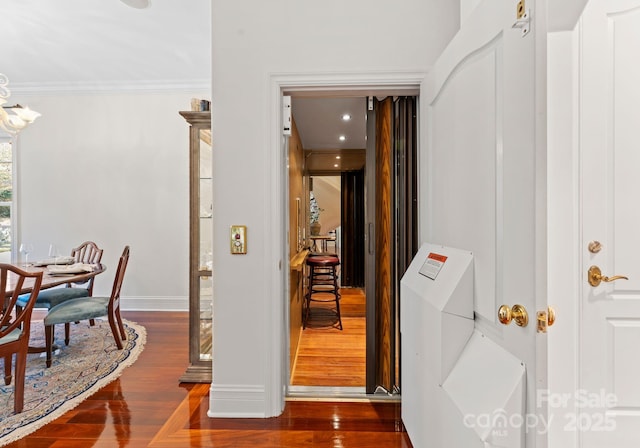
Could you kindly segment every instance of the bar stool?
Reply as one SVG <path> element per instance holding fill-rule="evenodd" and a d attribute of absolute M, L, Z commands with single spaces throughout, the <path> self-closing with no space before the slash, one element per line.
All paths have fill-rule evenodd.
<path fill-rule="evenodd" d="M 325 254 L 309 255 L 305 263 L 309 267 L 308 290 L 305 299 L 305 306 L 303 320 L 303 329 L 306 328 L 310 315 L 311 302 L 327 303 L 335 301 L 336 305 L 335 313 L 338 323 L 338 329 L 343 330 L 342 326 L 339 301 L 340 297 L 338 282 L 338 274 L 337 269 L 340 264 L 338 256 L 333 254 L 329 255 Z"/>

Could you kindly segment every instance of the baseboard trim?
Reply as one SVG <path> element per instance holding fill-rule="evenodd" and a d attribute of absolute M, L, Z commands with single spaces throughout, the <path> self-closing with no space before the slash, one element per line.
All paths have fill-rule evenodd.
<path fill-rule="evenodd" d="M 189 311 L 188 298 L 186 297 L 181 297 L 122 297 L 121 302 L 121 310 L 126 311 Z"/>
<path fill-rule="evenodd" d="M 207 415 L 212 418 L 266 418 L 265 409 L 265 390 L 263 385 L 221 385 L 213 383 L 210 389 L 210 405 Z"/>

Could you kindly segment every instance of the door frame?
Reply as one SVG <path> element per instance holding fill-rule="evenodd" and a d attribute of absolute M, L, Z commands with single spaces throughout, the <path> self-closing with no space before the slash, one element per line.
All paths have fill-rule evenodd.
<path fill-rule="evenodd" d="M 265 315 L 270 317 L 265 320 L 266 332 L 269 338 L 268 351 L 265 355 L 267 362 L 265 389 L 272 392 L 265 397 L 266 415 L 278 415 L 284 408 L 284 402 L 289 384 L 289 336 L 287 331 L 289 319 L 288 311 L 289 293 L 288 221 L 287 199 L 288 193 L 286 162 L 288 147 L 288 139 L 283 136 L 283 117 L 282 96 L 292 94 L 300 96 L 308 95 L 332 97 L 354 95 L 420 95 L 426 72 L 416 71 L 398 72 L 360 72 L 328 73 L 310 72 L 273 74 L 269 77 L 267 97 L 269 128 L 266 132 L 269 145 L 269 162 L 266 174 L 271 186 L 270 203 L 265 204 L 271 228 L 281 230 L 266 243 L 266 266 L 275 264 L 278 268 L 280 275 L 274 276 L 268 290 L 271 300 L 266 301 Z M 418 147 L 422 146 L 420 129 L 426 129 L 426 123 L 419 117 L 418 126 Z M 419 192 L 422 169 L 418 156 L 419 173 L 418 178 Z M 424 235 L 423 229 L 419 228 L 419 235 Z M 424 222 L 419 215 L 419 223 Z M 420 117 L 426 116 L 420 112 Z"/>
<path fill-rule="evenodd" d="M 558 311 L 558 323 L 548 330 L 548 396 L 558 397 L 579 390 L 577 381 L 579 362 L 578 356 L 580 340 L 580 287 L 582 279 L 581 262 L 580 188 L 579 89 L 579 24 L 577 30 L 549 33 L 548 44 L 549 87 L 548 120 L 548 273 L 548 304 Z M 566 420 L 563 414 L 578 412 L 575 408 L 550 407 L 548 417 L 557 423 L 550 425 L 549 440 L 551 446 L 560 446 L 568 448 L 575 448 L 579 446 L 578 432 L 564 431 Z"/>

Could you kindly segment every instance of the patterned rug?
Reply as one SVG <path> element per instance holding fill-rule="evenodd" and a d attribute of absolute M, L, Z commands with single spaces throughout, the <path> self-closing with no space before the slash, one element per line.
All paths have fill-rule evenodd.
<path fill-rule="evenodd" d="M 95 326 L 91 327 L 87 321 L 71 325 L 71 338 L 69 346 L 64 346 L 64 325 L 56 325 L 55 344 L 61 348 L 54 353 L 52 366 L 46 369 L 45 354 L 30 354 L 27 363 L 24 408 L 22 413 L 13 415 L 14 404 L 13 385 L 5 386 L 4 381 L 0 380 L 0 447 L 27 435 L 62 415 L 79 404 L 102 387 L 118 378 L 124 369 L 135 361 L 143 349 L 146 339 L 146 332 L 143 326 L 124 320 L 127 337 L 122 350 L 117 349 L 108 322 L 104 320 L 96 320 Z M 44 329 L 41 321 L 34 321 L 31 326 L 31 346 L 45 346 Z M 0 372 L 4 371 L 4 361 L 0 359 Z"/>

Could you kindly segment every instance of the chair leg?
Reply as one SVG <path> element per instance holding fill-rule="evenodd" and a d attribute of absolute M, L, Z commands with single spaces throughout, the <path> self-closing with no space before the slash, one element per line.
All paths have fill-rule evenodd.
<path fill-rule="evenodd" d="M 65 345 L 68 346 L 70 342 L 70 323 L 65 323 Z"/>
<path fill-rule="evenodd" d="M 15 383 L 14 411 L 16 414 L 22 412 L 24 403 L 24 392 L 26 364 L 27 353 L 26 352 L 19 352 L 16 354 Z"/>
<path fill-rule="evenodd" d="M 5 385 L 9 385 L 11 384 L 12 376 L 12 360 L 13 356 L 14 355 L 10 354 L 4 357 L 4 361 L 5 375 L 4 377 Z"/>
<path fill-rule="evenodd" d="M 45 325 L 45 330 L 46 352 L 46 367 L 48 368 L 51 366 L 52 358 L 53 334 L 54 336 L 54 325 Z"/>
<path fill-rule="evenodd" d="M 118 349 L 122 349 L 124 347 L 120 338 L 119 331 L 115 317 L 111 314 L 109 314 L 108 318 L 111 329 L 113 335 Z"/>
<path fill-rule="evenodd" d="M 121 338 L 122 341 L 126 340 L 126 331 L 125 331 L 120 312 L 119 308 L 115 310 L 115 314 L 117 319 L 118 326 L 120 330 L 120 334 Z"/>

